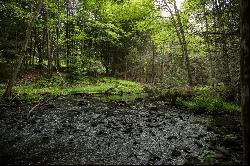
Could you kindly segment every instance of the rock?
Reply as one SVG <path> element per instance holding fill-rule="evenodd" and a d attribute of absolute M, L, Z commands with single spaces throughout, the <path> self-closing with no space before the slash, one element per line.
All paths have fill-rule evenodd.
<path fill-rule="evenodd" d="M 74 143 L 74 139 L 72 138 L 68 140 L 68 144 L 73 144 Z"/>
<path fill-rule="evenodd" d="M 50 141 L 50 137 L 48 136 L 42 136 L 42 143 L 49 143 Z"/>
<path fill-rule="evenodd" d="M 182 120 L 184 120 L 184 118 L 180 115 L 179 114 L 179 119 Z"/>
<path fill-rule="evenodd" d="M 97 137 L 98 135 L 98 137 L 107 135 L 107 133 L 105 131 L 101 130 L 97 132 L 96 135 Z"/>
<path fill-rule="evenodd" d="M 56 133 L 61 135 L 62 134 L 65 132 L 62 130 L 56 130 Z"/>
<path fill-rule="evenodd" d="M 34 129 L 33 132 L 36 133 L 41 133 L 41 130 L 39 129 Z"/>
<path fill-rule="evenodd" d="M 172 157 L 176 157 L 181 156 L 181 152 L 178 150 L 174 149 L 173 151 L 172 149 L 171 155 Z"/>
<path fill-rule="evenodd" d="M 201 163 L 200 159 L 196 156 L 187 155 L 185 158 L 185 161 L 183 165 L 201 165 Z"/>
<path fill-rule="evenodd" d="M 95 121 L 91 123 L 91 127 L 95 127 L 98 126 L 98 122 L 95 122 Z"/>
<path fill-rule="evenodd" d="M 199 134 L 196 138 L 200 140 L 202 138 L 206 136 L 206 134 Z"/>
<path fill-rule="evenodd" d="M 161 160 L 161 158 L 157 156 L 153 155 L 154 156 L 150 156 L 149 163 L 153 164 L 154 163 Z"/>
<path fill-rule="evenodd" d="M 158 111 L 159 110 L 157 106 L 151 106 L 150 105 L 149 110 L 154 111 Z M 150 112 L 151 114 L 155 114 L 155 112 Z"/>
<path fill-rule="evenodd" d="M 207 126 L 207 131 L 211 132 L 209 131 L 215 131 L 215 129 L 211 126 Z"/>
<path fill-rule="evenodd" d="M 170 123 L 174 125 L 178 122 L 177 121 L 176 119 L 172 117 L 170 120 Z"/>
<path fill-rule="evenodd" d="M 223 143 L 222 144 L 227 147 L 231 147 L 233 145 L 237 142 L 237 137 L 231 134 L 230 135 L 226 135 L 223 140 Z"/>
<path fill-rule="evenodd" d="M 216 150 L 224 154 L 225 155 L 230 155 L 230 151 L 223 147 L 217 147 Z"/>
<path fill-rule="evenodd" d="M 132 127 L 128 127 L 123 130 L 122 131 L 123 133 L 128 134 L 132 132 L 133 128 Z"/>
<path fill-rule="evenodd" d="M 174 139 L 174 140 L 178 139 L 177 136 L 170 136 L 166 139 L 168 140 L 169 140 L 169 141 Z"/>
<path fill-rule="evenodd" d="M 203 147 L 202 143 L 198 142 L 199 141 L 194 141 L 194 142 L 197 146 L 198 148 L 202 148 Z"/>
<path fill-rule="evenodd" d="M 144 99 L 140 97 L 139 97 L 134 100 L 138 102 L 140 101 L 143 101 Z"/>
<path fill-rule="evenodd" d="M 191 153 L 190 149 L 191 150 L 189 147 L 185 146 L 180 148 L 183 152 L 191 154 L 189 153 Z"/>
<path fill-rule="evenodd" d="M 123 101 L 119 101 L 118 104 L 119 106 L 123 106 L 127 105 L 127 102 L 122 100 Z"/>
<path fill-rule="evenodd" d="M 89 102 L 84 100 L 80 100 L 82 101 L 79 101 L 77 105 L 80 106 L 85 106 L 85 107 L 89 105 Z"/>

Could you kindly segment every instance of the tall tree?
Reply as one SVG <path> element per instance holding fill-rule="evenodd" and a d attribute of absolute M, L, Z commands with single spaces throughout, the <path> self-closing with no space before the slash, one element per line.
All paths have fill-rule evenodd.
<path fill-rule="evenodd" d="M 241 10 L 240 16 L 241 20 L 240 24 L 241 34 L 241 59 L 240 63 L 241 67 L 240 75 L 241 87 L 241 118 L 243 130 L 243 135 L 244 153 L 244 157 L 243 155 L 244 161 L 244 165 L 248 165 L 250 163 L 249 160 L 250 155 L 249 150 L 249 140 L 250 142 L 249 135 L 249 106 L 249 13 L 248 15 L 249 9 L 249 1 L 247 0 L 241 0 L 240 8 Z"/>
<path fill-rule="evenodd" d="M 193 86 L 192 73 L 191 71 L 190 60 L 188 52 L 188 48 L 186 38 L 184 31 L 183 22 L 182 24 L 180 13 L 178 7 L 177 9 L 176 1 L 174 0 L 172 5 L 174 9 L 171 9 L 170 4 L 172 3 L 169 1 L 163 0 L 164 3 L 169 13 L 170 11 L 172 22 L 176 30 L 176 33 L 179 40 L 179 42 L 181 46 L 182 53 L 184 60 L 187 72 L 187 74 L 188 82 L 189 86 Z"/>
<path fill-rule="evenodd" d="M 12 74 L 12 76 L 7 85 L 7 87 L 4 93 L 4 97 L 11 97 L 12 95 L 12 89 L 16 81 L 18 72 L 19 72 L 21 66 L 27 49 L 29 40 L 30 38 L 33 25 L 37 17 L 41 7 L 42 3 L 42 1 L 41 0 L 36 3 L 35 2 L 31 3 L 30 14 L 31 12 L 31 17 L 28 23 L 25 35 L 25 41 L 20 52 L 18 56 L 18 59 L 16 65 Z"/>

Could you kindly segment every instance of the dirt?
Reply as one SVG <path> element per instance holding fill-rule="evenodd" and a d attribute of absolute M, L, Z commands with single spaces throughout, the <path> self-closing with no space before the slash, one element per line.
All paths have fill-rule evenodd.
<path fill-rule="evenodd" d="M 79 164 L 127 165 L 136 164 L 174 165 L 193 164 L 197 165 L 204 164 L 233 164 L 239 161 L 242 151 L 242 145 L 240 139 L 239 115 L 218 115 L 196 114 L 181 108 L 171 107 L 167 103 L 156 101 L 137 100 L 135 101 L 110 101 L 102 99 L 71 95 L 66 95 L 51 99 L 35 108 L 29 115 L 28 111 L 38 103 L 25 103 L 8 105 L 2 104 L 0 108 L 0 123 L 1 127 L 0 134 L 0 163 L 5 164 Z M 212 151 L 213 155 L 209 157 L 208 154 Z"/>

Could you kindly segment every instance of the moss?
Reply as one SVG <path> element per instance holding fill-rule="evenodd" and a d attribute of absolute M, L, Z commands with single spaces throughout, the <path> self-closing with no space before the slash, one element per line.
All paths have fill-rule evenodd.
<path fill-rule="evenodd" d="M 210 150 L 204 150 L 201 156 L 203 160 L 209 164 L 212 164 L 214 162 L 216 153 L 214 151 Z"/>
<path fill-rule="evenodd" d="M 239 103 L 238 105 L 236 101 L 234 102 L 230 102 L 223 97 L 223 94 L 226 93 L 227 89 L 223 84 L 216 84 L 218 85 L 210 86 L 201 86 L 192 88 L 188 87 L 177 87 L 167 88 L 163 89 L 158 87 L 147 87 L 147 91 L 152 95 L 149 96 L 155 96 L 150 98 L 152 98 L 156 100 L 160 100 L 168 102 L 171 105 L 177 105 L 184 106 L 196 112 L 201 112 L 199 113 L 206 112 L 212 113 L 231 112 L 229 113 L 235 112 L 239 112 L 240 108 Z"/>
<path fill-rule="evenodd" d="M 110 77 L 97 78 L 93 77 L 83 77 L 79 80 L 73 83 L 65 82 L 64 79 L 57 75 L 54 75 L 50 78 L 45 77 L 35 83 L 31 84 L 20 84 L 15 86 L 14 89 L 21 97 L 23 100 L 28 101 L 36 100 L 40 99 L 43 94 L 48 94 L 57 95 L 64 94 L 62 95 L 77 93 L 105 93 L 109 92 L 108 96 L 109 95 L 116 95 L 131 94 L 131 95 L 140 93 L 144 92 L 144 87 L 138 83 L 130 81 L 125 80 L 121 80 Z M 4 89 L 3 83 L 0 86 L 1 88 L 0 93 L 3 93 Z"/>

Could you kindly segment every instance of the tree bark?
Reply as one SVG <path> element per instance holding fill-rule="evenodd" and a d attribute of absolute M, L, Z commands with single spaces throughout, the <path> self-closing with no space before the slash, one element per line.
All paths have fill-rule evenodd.
<path fill-rule="evenodd" d="M 250 157 L 249 150 L 249 99 L 249 14 L 248 16 L 249 8 L 249 1 L 247 0 L 241 0 L 240 5 L 240 16 L 241 20 L 240 25 L 241 35 L 240 64 L 240 69 L 241 93 L 241 119 L 242 125 L 243 131 L 242 129 L 243 139 L 243 159 L 244 165 L 248 165 L 249 163 L 249 155 Z"/>

